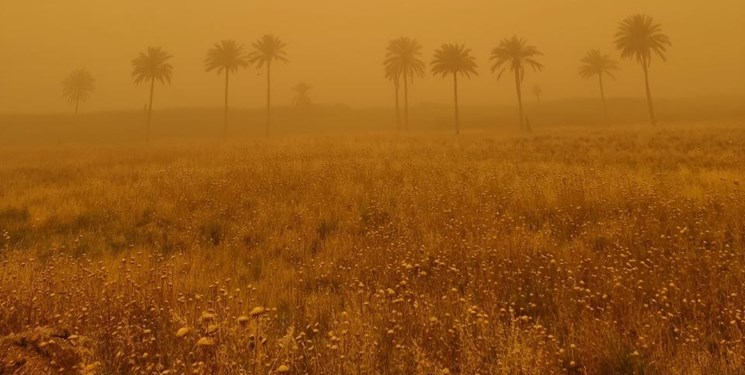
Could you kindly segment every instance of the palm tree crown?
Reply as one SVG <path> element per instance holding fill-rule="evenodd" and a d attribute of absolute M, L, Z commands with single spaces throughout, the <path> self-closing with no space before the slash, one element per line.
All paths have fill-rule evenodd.
<path fill-rule="evenodd" d="M 79 103 L 87 101 L 95 89 L 95 81 L 91 74 L 86 69 L 80 69 L 73 72 L 68 78 L 63 81 L 63 95 L 70 103 L 75 104 L 76 109 L 74 110 L 77 112 Z"/>
<path fill-rule="evenodd" d="M 525 39 L 514 36 L 512 38 L 502 40 L 497 47 L 492 50 L 491 59 L 495 62 L 492 67 L 492 71 L 500 70 L 498 80 L 507 68 L 505 65 L 509 64 L 509 68 L 519 76 L 520 81 L 524 80 L 526 64 L 536 71 L 542 70 L 544 66 L 536 60 L 536 57 L 544 55 L 534 46 L 528 46 Z"/>
<path fill-rule="evenodd" d="M 620 50 L 622 59 L 634 59 L 643 66 L 648 67 L 651 61 L 652 55 L 656 53 L 664 62 L 665 58 L 664 54 L 671 43 L 669 37 L 662 33 L 661 25 L 655 23 L 652 17 L 640 14 L 636 14 L 629 17 L 622 21 L 616 36 L 615 43 L 616 47 Z"/>
<path fill-rule="evenodd" d="M 160 47 L 149 47 L 146 52 L 142 52 L 132 62 L 134 68 L 133 73 L 134 79 L 137 84 L 147 81 L 158 81 L 163 84 L 171 82 L 173 66 L 168 61 L 173 57 Z"/>
<path fill-rule="evenodd" d="M 579 73 L 582 78 L 590 78 L 596 75 L 606 74 L 612 77 L 614 77 L 612 72 L 619 69 L 618 64 L 609 55 L 601 53 L 599 50 L 593 49 L 588 52 L 585 57 L 580 60 L 581 64 Z"/>
<path fill-rule="evenodd" d="M 434 59 L 432 62 L 432 70 L 433 74 L 440 75 L 444 77 L 450 74 L 462 74 L 470 78 L 472 74 L 477 75 L 475 58 L 471 54 L 471 50 L 460 44 L 443 44 L 435 53 Z"/>
<path fill-rule="evenodd" d="M 208 72 L 216 70 L 218 74 L 222 74 L 224 71 L 229 72 L 235 72 L 240 68 L 244 68 L 248 66 L 248 59 L 244 52 L 244 46 L 237 44 L 237 42 L 233 40 L 224 40 L 218 43 L 217 43 L 208 51 L 206 60 L 205 61 L 205 70 Z"/>
<path fill-rule="evenodd" d="M 273 61 L 277 61 L 285 63 L 288 62 L 284 49 L 287 45 L 277 37 L 271 34 L 267 34 L 253 44 L 254 51 L 249 54 L 249 63 L 257 65 L 257 68 L 262 68 L 265 64 L 270 65 Z"/>
<path fill-rule="evenodd" d="M 386 60 L 384 62 L 385 69 L 387 77 L 396 78 L 400 77 L 412 82 L 415 77 L 424 77 L 425 71 L 425 64 L 421 57 L 421 50 L 422 46 L 416 40 L 405 37 L 401 37 L 390 42 L 387 48 Z"/>

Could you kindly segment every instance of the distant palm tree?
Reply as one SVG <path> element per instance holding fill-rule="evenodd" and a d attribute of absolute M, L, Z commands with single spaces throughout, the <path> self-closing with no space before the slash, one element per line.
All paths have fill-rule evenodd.
<path fill-rule="evenodd" d="M 75 105 L 75 113 L 77 116 L 79 109 L 79 105 L 81 102 L 85 103 L 89 98 L 95 89 L 94 83 L 95 81 L 91 74 L 86 69 L 80 69 L 73 72 L 68 78 L 63 81 L 63 95 L 70 103 Z"/>
<path fill-rule="evenodd" d="M 208 52 L 205 62 L 205 68 L 206 72 L 217 70 L 218 75 L 225 71 L 225 86 L 224 109 L 224 138 L 227 138 L 228 116 L 229 108 L 228 104 L 229 90 L 229 77 L 231 72 L 237 72 L 239 68 L 246 68 L 248 65 L 247 57 L 244 52 L 244 46 L 238 44 L 233 40 L 224 40 L 214 45 Z"/>
<path fill-rule="evenodd" d="M 460 74 L 470 78 L 472 74 L 477 75 L 475 58 L 471 54 L 471 50 L 460 44 L 443 44 L 435 53 L 434 59 L 432 62 L 432 72 L 436 75 L 440 75 L 444 78 L 452 74 L 454 82 L 454 96 L 455 118 L 456 135 L 460 133 L 460 121 L 458 99 L 458 75 Z"/>
<path fill-rule="evenodd" d="M 538 71 L 542 70 L 544 66 L 536 60 L 536 57 L 544 55 L 536 47 L 527 45 L 525 39 L 514 36 L 512 38 L 502 40 L 497 47 L 492 50 L 491 59 L 495 61 L 491 71 L 495 72 L 500 69 L 498 80 L 508 67 L 504 65 L 509 65 L 509 69 L 514 73 L 518 103 L 520 122 L 521 127 L 529 131 L 525 123 L 525 117 L 522 100 L 522 92 L 521 85 L 525 77 L 526 66 L 531 67 L 534 71 Z"/>
<path fill-rule="evenodd" d="M 259 69 L 266 65 L 267 73 L 267 115 L 266 132 L 268 136 L 271 123 L 271 71 L 272 63 L 276 61 L 284 63 L 288 62 L 284 49 L 287 45 L 274 35 L 267 34 L 253 44 L 254 51 L 249 56 L 249 63 L 256 64 Z"/>
<path fill-rule="evenodd" d="M 396 119 L 396 125 L 398 131 L 401 127 L 400 104 L 400 93 L 399 95 L 400 87 L 400 78 L 401 76 L 397 70 L 392 66 L 390 70 L 386 65 L 385 73 L 385 77 L 393 83 L 395 92 L 395 97 Z"/>
<path fill-rule="evenodd" d="M 536 98 L 536 100 L 539 104 L 541 101 L 541 99 L 543 91 L 541 86 L 537 85 L 536 85 L 532 88 L 532 92 Z"/>
<path fill-rule="evenodd" d="M 156 80 L 163 84 L 171 84 L 173 66 L 168 61 L 173 57 L 160 47 L 149 47 L 146 52 L 142 52 L 131 62 L 134 68 L 133 75 L 136 84 L 149 81 L 150 83 L 150 95 L 149 104 L 147 108 L 147 123 L 146 140 L 149 141 L 153 102 L 154 87 Z"/>
<path fill-rule="evenodd" d="M 605 75 L 615 78 L 612 72 L 619 69 L 617 64 L 609 55 L 603 54 L 599 51 L 595 49 L 589 51 L 581 61 L 580 71 L 579 73 L 582 78 L 590 78 L 596 75 L 598 75 L 600 91 L 604 112 L 607 116 L 607 107 L 604 90 L 603 77 Z"/>
<path fill-rule="evenodd" d="M 669 37 L 662 33 L 662 29 L 660 24 L 655 24 L 653 18 L 649 16 L 640 14 L 636 14 L 629 17 L 622 21 L 617 32 L 615 42 L 616 48 L 621 51 L 621 57 L 627 59 L 635 59 L 642 66 L 644 73 L 646 93 L 650 118 L 652 125 L 656 125 L 656 121 L 649 83 L 648 70 L 654 53 L 665 61 L 664 53 L 671 44 Z"/>
<path fill-rule="evenodd" d="M 312 101 L 309 96 L 308 93 L 312 87 L 304 82 L 300 82 L 291 89 L 297 93 L 293 99 L 292 104 L 295 108 L 302 109 L 309 109 L 312 105 Z"/>
<path fill-rule="evenodd" d="M 403 37 L 390 41 L 387 50 L 386 59 L 384 63 L 386 75 L 394 78 L 394 85 L 398 85 L 403 80 L 404 88 L 404 123 L 407 130 L 409 126 L 408 103 L 408 86 L 416 77 L 421 78 L 425 76 L 425 64 L 421 57 L 421 46 L 418 41 L 406 37 Z"/>

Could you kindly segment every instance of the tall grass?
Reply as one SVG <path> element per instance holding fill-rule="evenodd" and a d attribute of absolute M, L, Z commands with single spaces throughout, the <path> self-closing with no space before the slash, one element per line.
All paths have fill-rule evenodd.
<path fill-rule="evenodd" d="M 745 366 L 745 214 L 745 129 L 671 130 L 638 134 L 608 132 L 585 136 L 548 135 L 532 138 L 415 136 L 403 137 L 371 136 L 258 141 L 224 145 L 163 145 L 88 149 L 68 148 L 0 151 L 0 336 L 44 326 L 59 328 L 91 340 L 89 363 L 99 362 L 100 373 L 329 374 L 434 374 L 669 373 L 735 374 Z"/>

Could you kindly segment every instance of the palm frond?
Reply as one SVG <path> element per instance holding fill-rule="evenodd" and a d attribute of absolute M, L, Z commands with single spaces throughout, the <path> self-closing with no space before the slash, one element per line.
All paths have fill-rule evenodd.
<path fill-rule="evenodd" d="M 598 75 L 606 74 L 613 78 L 615 76 L 611 72 L 619 69 L 618 65 L 609 55 L 601 53 L 599 50 L 594 49 L 587 52 L 587 54 L 580 61 L 579 75 L 584 78 L 589 78 Z"/>
<path fill-rule="evenodd" d="M 640 14 L 636 14 L 627 18 L 622 21 L 616 34 L 614 43 L 616 47 L 620 52 L 622 58 L 636 61 L 643 66 L 648 67 L 654 54 L 664 61 L 666 60 L 665 53 L 671 44 L 669 37 L 663 33 L 661 25 L 654 22 L 653 18 L 647 15 Z"/>
<path fill-rule="evenodd" d="M 417 40 L 406 37 L 403 37 L 390 41 L 387 49 L 387 53 L 383 64 L 386 79 L 396 82 L 404 77 L 408 82 L 413 83 L 414 79 L 424 77 L 426 65 L 421 57 L 421 51 L 422 47 Z"/>
<path fill-rule="evenodd" d="M 266 64 L 271 64 L 276 61 L 282 63 L 286 63 L 289 61 L 285 50 L 286 44 L 277 37 L 270 34 L 265 34 L 264 36 L 252 44 L 253 50 L 248 56 L 248 62 L 260 69 Z"/>
<path fill-rule="evenodd" d="M 473 75 L 477 75 L 477 65 L 475 59 L 471 54 L 471 50 L 460 44 L 443 44 L 439 49 L 435 51 L 435 55 L 431 64 L 433 74 L 437 75 L 446 76 L 450 74 L 462 74 L 469 78 Z"/>
<path fill-rule="evenodd" d="M 85 69 L 79 69 L 70 74 L 62 83 L 63 89 L 63 95 L 70 103 L 81 102 L 85 102 L 88 100 L 95 89 L 95 80 L 89 72 Z"/>
<path fill-rule="evenodd" d="M 500 71 L 498 78 L 499 80 L 504 72 L 505 66 L 509 64 L 510 70 L 518 73 L 522 80 L 525 75 L 525 65 L 529 66 L 535 71 L 539 71 L 543 69 L 544 65 L 537 61 L 536 57 L 543 56 L 543 53 L 534 46 L 527 45 L 527 41 L 515 35 L 510 38 L 502 40 L 497 47 L 492 50 L 490 60 L 494 62 L 492 69 L 493 72 Z"/>
<path fill-rule="evenodd" d="M 152 80 L 156 80 L 163 84 L 170 83 L 172 78 L 172 74 L 173 66 L 168 61 L 173 57 L 160 47 L 149 47 L 145 52 L 141 52 L 132 62 L 133 68 L 133 76 L 136 84 Z"/>
<path fill-rule="evenodd" d="M 244 46 L 239 44 L 233 40 L 224 40 L 215 44 L 207 53 L 207 57 L 205 61 L 205 71 L 208 72 L 215 70 L 220 74 L 225 71 L 234 72 L 241 68 L 246 68 L 249 64 L 248 59 L 244 51 Z"/>

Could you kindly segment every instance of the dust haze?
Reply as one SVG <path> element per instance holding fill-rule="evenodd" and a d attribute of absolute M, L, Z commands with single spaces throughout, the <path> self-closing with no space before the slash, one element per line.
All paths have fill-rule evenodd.
<path fill-rule="evenodd" d="M 745 358 L 745 0 L 524 0 L 374 0 L 0 0 L 0 374 L 409 375 L 544 374 L 743 374 Z"/>
<path fill-rule="evenodd" d="M 147 102 L 147 86 L 134 86 L 131 74 L 131 60 L 148 46 L 160 46 L 173 55 L 174 75 L 173 84 L 159 89 L 155 98 L 156 108 L 221 107 L 223 83 L 214 73 L 204 73 L 203 62 L 208 49 L 220 40 L 233 39 L 248 47 L 263 34 L 272 33 L 286 42 L 289 63 L 276 68 L 273 88 L 276 106 L 291 106 L 294 94 L 292 87 L 303 81 L 313 86 L 312 97 L 315 103 L 359 107 L 392 107 L 392 87 L 383 75 L 381 65 L 387 41 L 404 35 L 420 41 L 424 60 L 429 65 L 435 49 L 443 43 L 462 43 L 473 50 L 480 76 L 462 83 L 461 98 L 463 105 L 484 106 L 513 105 L 514 91 L 511 80 L 498 81 L 490 69 L 489 54 L 499 41 L 517 34 L 542 51 L 544 71 L 526 76 L 525 88 L 541 85 L 545 101 L 596 97 L 596 83 L 578 78 L 578 62 L 590 48 L 619 57 L 611 41 L 621 20 L 637 12 L 653 16 L 673 42 L 665 63 L 654 61 L 651 67 L 651 85 L 657 98 L 745 97 L 745 4 L 738 0 L 714 0 L 709 2 L 646 0 L 615 1 L 543 0 L 509 3 L 480 0 L 458 1 L 378 1 L 364 2 L 337 0 L 302 1 L 286 0 L 147 1 L 107 2 L 93 0 L 35 1 L 3 1 L 0 5 L 0 112 L 25 113 L 71 112 L 72 108 L 61 97 L 60 82 L 77 69 L 86 68 L 96 79 L 96 91 L 85 106 L 85 111 L 122 110 L 141 110 Z M 232 106 L 239 108 L 258 108 L 264 106 L 264 72 L 251 67 L 236 74 L 231 90 Z M 638 64 L 623 60 L 614 80 L 608 80 L 606 92 L 610 98 L 643 98 L 643 81 Z M 450 82 L 431 75 L 428 68 L 426 77 L 410 87 L 411 105 L 426 103 L 451 104 Z"/>

